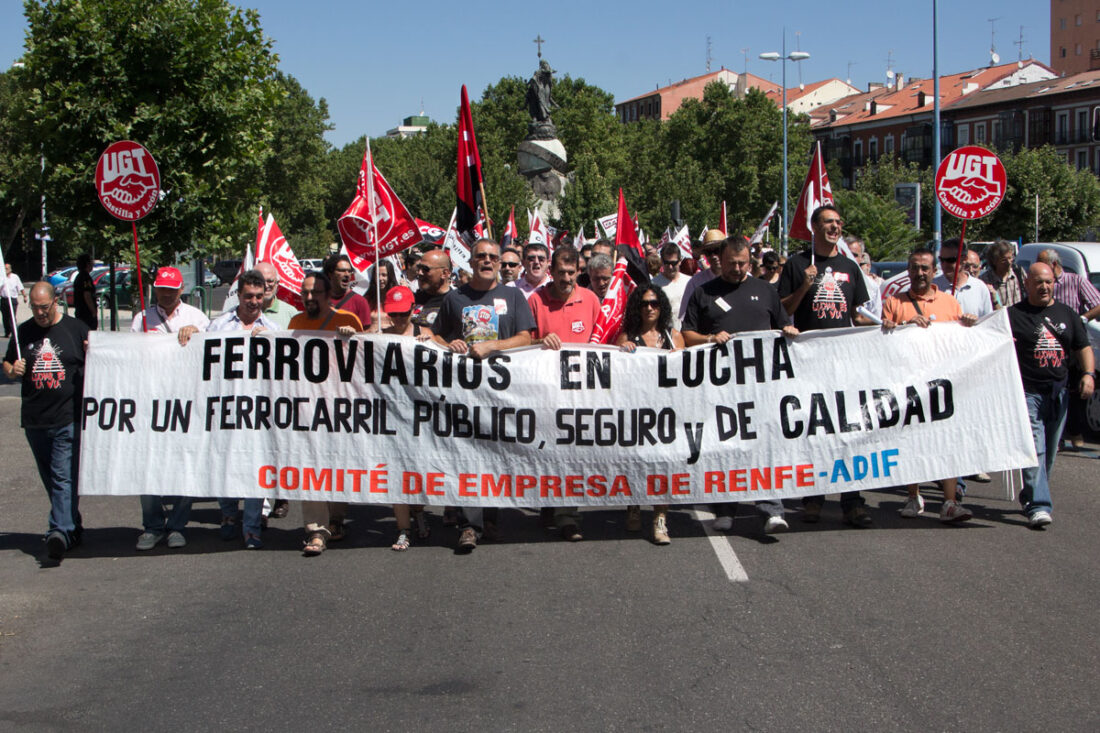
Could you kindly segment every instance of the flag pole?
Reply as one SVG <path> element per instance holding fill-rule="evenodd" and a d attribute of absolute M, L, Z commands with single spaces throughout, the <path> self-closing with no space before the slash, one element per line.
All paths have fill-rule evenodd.
<path fill-rule="evenodd" d="M 488 206 L 483 181 L 479 176 L 479 190 L 481 195 L 483 211 L 485 215 L 486 228 L 486 232 L 489 239 L 493 239 L 491 224 L 491 220 L 488 211 Z"/>
<path fill-rule="evenodd" d="M 136 227 L 136 221 L 132 221 L 132 229 L 134 245 L 136 267 L 138 279 L 139 294 L 142 316 L 142 328 L 143 332 L 147 332 L 147 319 L 145 311 L 146 308 L 144 294 L 142 278 L 142 272 L 138 242 L 138 237 Z"/>
<path fill-rule="evenodd" d="M 11 337 L 15 340 L 17 360 L 22 360 L 21 350 L 19 344 L 16 315 L 15 308 L 13 303 L 17 298 L 5 298 L 8 302 L 8 306 L 10 314 L 13 331 L 13 336 Z"/>
<path fill-rule="evenodd" d="M 375 202 L 373 180 L 374 168 L 372 155 L 370 147 L 370 139 L 368 134 L 366 141 L 368 165 L 367 176 L 368 209 L 370 220 L 370 227 L 374 242 L 374 251 L 375 255 L 374 274 L 376 289 L 376 309 L 382 310 L 381 287 L 379 274 L 380 262 L 380 250 L 377 232 Z M 381 333 L 382 313 L 380 312 L 377 317 L 377 332 Z"/>

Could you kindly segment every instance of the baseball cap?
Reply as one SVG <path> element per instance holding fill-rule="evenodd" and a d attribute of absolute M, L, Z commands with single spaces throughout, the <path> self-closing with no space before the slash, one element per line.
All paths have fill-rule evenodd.
<path fill-rule="evenodd" d="M 410 288 L 403 286 L 395 286 L 386 293 L 383 309 L 385 313 L 401 313 L 410 312 L 414 306 L 414 296 L 413 292 Z"/>
<path fill-rule="evenodd" d="M 181 273 L 177 268 L 171 267 L 160 267 L 157 272 L 156 278 L 153 285 L 154 288 L 159 287 L 177 289 L 183 287 L 183 278 Z"/>

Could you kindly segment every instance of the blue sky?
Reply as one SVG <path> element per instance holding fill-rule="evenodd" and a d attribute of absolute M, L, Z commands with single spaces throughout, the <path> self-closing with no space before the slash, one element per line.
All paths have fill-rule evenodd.
<path fill-rule="evenodd" d="M 708 34 L 713 71 L 723 66 L 738 71 L 745 69 L 744 48 L 748 48 L 748 72 L 779 82 L 781 65 L 757 59 L 758 53 L 779 50 L 784 24 L 789 51 L 798 47 L 812 55 L 800 64 L 804 83 L 837 76 L 863 88 L 871 81 L 884 81 L 889 58 L 895 71 L 910 77 L 932 76 L 931 3 L 860 0 L 838 3 L 798 1 L 746 2 L 707 0 L 577 2 L 568 0 L 547 3 L 541 18 L 533 2 L 378 2 L 371 0 L 246 0 L 237 4 L 259 10 L 265 33 L 272 39 L 283 70 L 295 76 L 312 95 L 328 99 L 332 125 L 328 140 L 340 146 L 366 133 L 376 137 L 422 109 L 435 121 L 453 122 L 463 82 L 476 100 L 486 86 L 509 74 L 527 78 L 537 65 L 535 35 L 547 39 L 542 51 L 555 70 L 605 88 L 619 101 L 706 71 Z M 976 0 L 965 4 L 940 0 L 939 62 L 942 74 L 988 65 L 993 17 L 996 49 L 1003 61 L 1016 60 L 1021 25 L 1024 37 L 1023 54 L 1049 64 L 1049 4 L 1038 0 Z M 21 55 L 25 25 L 20 0 L 0 0 L 0 63 L 8 66 Z M 799 83 L 799 68 L 788 64 L 788 86 Z"/>

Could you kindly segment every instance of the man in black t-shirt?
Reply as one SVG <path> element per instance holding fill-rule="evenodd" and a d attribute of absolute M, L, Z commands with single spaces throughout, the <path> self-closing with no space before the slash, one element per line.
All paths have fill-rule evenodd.
<path fill-rule="evenodd" d="M 89 329 L 84 323 L 60 312 L 55 291 L 48 282 L 38 282 L 30 290 L 32 319 L 19 325 L 15 339 L 10 339 L 2 367 L 8 379 L 21 379 L 21 422 L 51 503 L 47 534 L 45 538 L 47 555 L 53 560 L 60 560 L 64 553 L 81 542 L 82 525 L 78 507 L 79 412 L 82 402 L 84 365 Z"/>
<path fill-rule="evenodd" d="M 1054 300 L 1054 273 L 1048 264 L 1036 263 L 1030 267 L 1025 284 L 1026 298 L 1008 309 L 1038 462 L 1037 466 L 1022 470 L 1024 489 L 1018 496 L 1032 528 L 1041 528 L 1053 522 L 1049 480 L 1067 414 L 1068 355 L 1075 354 L 1082 372 L 1078 386 L 1082 399 L 1090 399 L 1095 387 L 1094 357 L 1085 328 L 1079 316 L 1069 307 Z"/>
<path fill-rule="evenodd" d="M 537 326 L 522 291 L 499 283 L 500 247 L 493 240 L 481 239 L 473 244 L 470 261 L 473 271 L 470 282 L 448 292 L 432 327 L 435 342 L 453 352 L 481 360 L 498 351 L 530 345 L 532 341 L 531 333 Z M 483 508 L 466 506 L 459 523 L 461 531 L 457 549 L 462 552 L 472 552 L 483 532 L 491 537 L 496 534 L 496 510 L 487 516 Z"/>
<path fill-rule="evenodd" d="M 425 253 L 416 268 L 418 287 L 414 297 L 414 306 L 411 318 L 413 323 L 423 329 L 434 331 L 434 324 L 445 296 L 451 290 L 450 279 L 452 267 L 449 255 L 441 249 L 434 249 Z"/>
<path fill-rule="evenodd" d="M 816 209 L 811 216 L 813 243 L 810 249 L 790 256 L 779 278 L 778 291 L 786 310 L 793 318 L 795 326 L 801 331 L 848 327 L 854 325 L 872 325 L 871 321 L 856 312 L 856 308 L 870 300 L 859 264 L 839 252 L 838 242 L 842 234 L 843 222 L 836 207 L 831 204 L 824 204 Z M 845 521 L 854 527 L 869 527 L 874 523 L 858 491 L 841 493 L 841 505 Z M 803 521 L 816 524 L 820 519 L 824 496 L 803 497 Z"/>
<path fill-rule="evenodd" d="M 792 326 L 787 325 L 787 317 L 776 289 L 764 281 L 751 276 L 751 255 L 748 243 L 739 234 L 721 241 L 718 254 L 718 276 L 704 283 L 693 291 L 687 305 L 681 331 L 687 346 L 711 343 L 726 344 L 734 333 L 767 330 L 782 330 L 785 336 L 794 338 L 799 332 Z M 764 520 L 764 532 L 769 535 L 789 529 L 783 516 L 783 504 L 779 499 L 755 502 Z M 737 503 L 720 503 L 711 506 L 716 516 L 713 527 L 724 532 L 731 529 Z"/>

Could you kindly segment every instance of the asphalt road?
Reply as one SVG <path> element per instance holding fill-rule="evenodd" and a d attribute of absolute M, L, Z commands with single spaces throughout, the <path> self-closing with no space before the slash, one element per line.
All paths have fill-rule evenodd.
<path fill-rule="evenodd" d="M 1094 517 L 1100 515 L 1096 454 L 1060 456 L 1054 476 L 1055 522 L 1047 531 L 1030 531 L 1009 500 L 972 498 L 976 519 L 962 527 L 942 527 L 934 517 L 900 520 L 901 491 L 869 493 L 876 529 L 842 529 L 836 502 L 828 502 L 823 522 L 811 529 L 790 512 L 792 531 L 773 540 L 759 538 L 757 518 L 741 517 L 725 542 L 744 567 L 748 581 L 730 582 L 701 524 L 685 509 L 671 512 L 672 545 L 660 548 L 624 531 L 622 511 L 585 511 L 586 541 L 570 545 L 543 532 L 532 512 L 505 511 L 502 542 L 455 555 L 456 530 L 441 527 L 440 509 L 432 508 L 433 538 L 403 554 L 388 550 L 394 529 L 388 507 L 352 507 L 348 538 L 316 559 L 301 556 L 300 510 L 272 523 L 260 552 L 218 539 L 216 503 L 198 503 L 184 550 L 133 551 L 141 522 L 137 497 L 85 497 L 85 543 L 56 566 L 40 562 L 47 503 L 18 423 L 18 398 L 0 395 L 0 731 L 263 730 L 489 731 L 833 730 L 1100 730 L 1100 644 L 1093 635 L 1099 601 Z M 996 496 L 996 483 L 980 490 Z"/>

